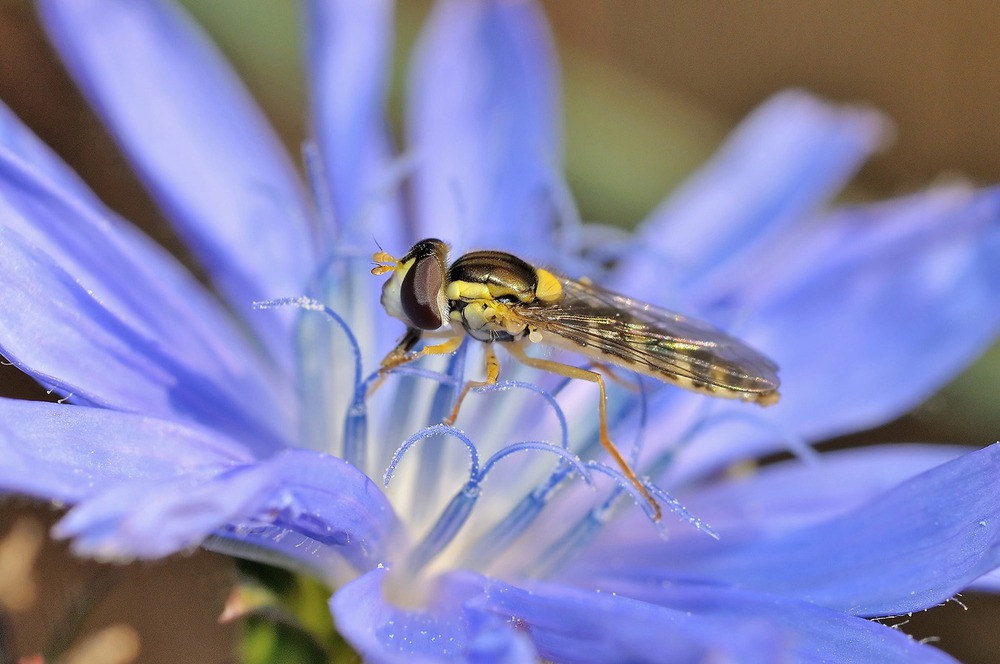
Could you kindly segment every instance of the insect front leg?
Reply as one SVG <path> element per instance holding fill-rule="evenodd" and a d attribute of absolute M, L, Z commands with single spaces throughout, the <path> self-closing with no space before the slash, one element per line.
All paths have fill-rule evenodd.
<path fill-rule="evenodd" d="M 410 351 L 421 339 L 422 331 L 416 328 L 409 328 L 397 345 L 380 363 L 379 375 L 367 393 L 372 394 L 381 384 L 388 372 L 395 368 L 412 362 L 426 355 L 454 353 L 462 342 L 464 336 L 458 335 L 447 339 L 441 343 L 423 347 L 420 351 L 412 352 Z"/>
<path fill-rule="evenodd" d="M 635 472 L 610 438 L 608 431 L 607 414 L 607 398 L 604 380 L 600 373 L 549 360 L 528 356 L 520 345 L 514 343 L 509 345 L 511 354 L 525 365 L 569 378 L 581 379 L 597 384 L 600 392 L 599 411 L 599 438 L 602 446 L 614 460 L 624 475 L 635 487 L 654 510 L 654 521 L 659 521 L 662 515 L 661 509 L 655 498 L 642 483 Z"/>
<path fill-rule="evenodd" d="M 483 381 L 467 381 L 463 387 L 456 400 L 452 410 L 448 417 L 442 422 L 449 426 L 453 425 L 459 413 L 460 408 L 466 396 L 471 389 L 495 384 L 498 380 L 500 369 L 499 362 L 497 358 L 492 344 L 484 344 L 484 356 L 486 367 L 486 379 Z"/>

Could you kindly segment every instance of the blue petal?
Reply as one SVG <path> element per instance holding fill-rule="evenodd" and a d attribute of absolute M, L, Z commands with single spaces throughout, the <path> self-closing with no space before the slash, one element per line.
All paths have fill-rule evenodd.
<path fill-rule="evenodd" d="M 863 663 L 955 662 L 951 657 L 940 651 L 912 639 L 899 630 L 880 624 L 802 602 L 781 597 L 700 585 L 677 584 L 662 591 L 646 584 L 634 587 L 634 597 L 640 599 L 650 594 L 654 602 L 668 610 L 680 612 L 708 625 L 715 625 L 719 633 L 734 629 L 768 625 L 784 632 L 781 644 L 784 649 L 782 656 L 763 659 L 753 653 L 739 653 L 735 661 L 771 661 Z"/>
<path fill-rule="evenodd" d="M 341 589 L 330 602 L 339 630 L 363 656 L 376 661 L 405 662 L 477 661 L 472 645 L 483 642 L 481 625 L 489 625 L 492 643 L 505 642 L 504 654 L 525 652 L 517 637 L 531 641 L 539 658 L 547 661 L 600 662 L 614 661 L 647 662 L 744 661 L 933 662 L 952 661 L 945 655 L 887 627 L 794 600 L 702 586 L 674 586 L 656 594 L 662 606 L 623 596 L 533 581 L 522 587 L 459 572 L 440 580 L 426 609 L 401 609 L 384 598 L 394 579 L 380 568 Z M 512 656 L 508 661 L 531 661 Z"/>
<path fill-rule="evenodd" d="M 218 435 L 163 420 L 102 409 L 0 398 L 0 491 L 21 493 L 56 502 L 75 503 L 108 487 L 134 480 L 157 482 L 177 479 L 198 468 L 226 468 L 250 461 L 252 457 L 248 450 Z"/>
<path fill-rule="evenodd" d="M 63 163 L 61 159 L 28 129 L 7 106 L 0 102 L 0 148 L 7 155 L 14 155 L 21 161 L 30 165 L 68 194 L 76 196 L 92 196 L 85 184 Z"/>
<path fill-rule="evenodd" d="M 712 161 L 669 198 L 641 226 L 635 246 L 640 248 L 627 260 L 628 282 L 663 287 L 664 279 L 696 300 L 693 290 L 711 291 L 713 275 L 739 275 L 744 265 L 755 260 L 758 249 L 782 231 L 836 194 L 882 140 L 886 122 L 875 112 L 865 109 L 832 106 L 800 91 L 786 91 L 773 96 L 746 119 Z M 655 301 L 660 304 L 668 304 L 661 293 Z"/>
<path fill-rule="evenodd" d="M 761 592 L 778 593 L 860 616 L 894 615 L 936 606 L 1000 564 L 1000 443 L 931 469 L 848 511 L 825 521 L 771 533 L 734 532 L 731 538 L 723 530 L 721 542 L 684 538 L 673 543 L 655 542 L 645 546 L 631 545 L 615 558 L 607 556 L 575 567 L 570 575 L 622 592 L 637 585 L 660 589 L 667 580 L 694 579 Z M 791 502 L 808 498 L 789 492 L 784 498 Z"/>
<path fill-rule="evenodd" d="M 226 468 L 199 468 L 161 482 L 134 481 L 109 488 L 74 508 L 56 527 L 57 536 L 73 538 L 75 551 L 100 558 L 156 558 L 197 545 L 218 530 L 220 537 L 269 550 L 272 562 L 284 559 L 323 575 L 334 566 L 333 557 L 343 557 L 360 569 L 369 569 L 386 555 L 386 546 L 399 527 L 388 501 L 369 479 L 341 459 L 293 449 L 262 463 Z M 302 538 L 274 538 L 274 532 L 279 530 Z"/>
<path fill-rule="evenodd" d="M 419 235 L 436 235 L 463 248 L 475 245 L 524 249 L 533 245 L 550 229 L 553 216 L 551 174 L 561 169 L 560 106 L 551 40 L 540 9 L 530 0 L 473 2 L 443 0 L 436 5 L 417 50 L 409 84 L 408 135 L 418 166 L 413 180 Z"/>
<path fill-rule="evenodd" d="M 463 595 L 434 597 L 432 606 L 424 609 L 409 609 L 396 606 L 386 599 L 383 593 L 388 570 L 380 567 L 339 589 L 330 601 L 331 610 L 338 630 L 365 659 L 390 664 L 470 661 L 469 650 L 469 625 L 462 609 Z M 509 644 L 517 637 L 513 630 L 507 630 L 498 637 L 494 632 L 494 649 L 505 650 L 497 647 L 497 638 Z M 535 661 L 534 656 L 519 661 L 530 662 Z"/>
<path fill-rule="evenodd" d="M 1000 329 L 1000 188 L 977 191 L 957 187 L 934 190 L 910 198 L 845 212 L 829 221 L 829 232 L 800 247 L 800 259 L 769 286 L 761 285 L 762 294 L 746 303 L 754 312 L 746 327 L 748 335 L 760 341 L 783 367 L 784 403 L 773 411 L 783 426 L 815 439 L 875 425 L 897 416 L 921 403 L 989 347 Z"/>
<path fill-rule="evenodd" d="M 774 429 L 812 441 L 879 424 L 910 410 L 935 392 L 989 346 L 1000 329 L 1000 188 L 976 191 L 954 186 L 880 204 L 843 210 L 796 244 L 796 251 L 780 250 L 761 256 L 762 271 L 747 276 L 740 291 L 732 296 L 747 314 L 738 334 L 771 355 L 781 367 L 782 402 L 760 415 Z M 769 451 L 784 443 L 745 426 L 732 424 L 714 427 L 685 448 L 675 468 L 678 477 L 717 468 L 733 459 Z"/>
<path fill-rule="evenodd" d="M 288 386 L 221 306 L 172 256 L 104 207 L 87 187 L 9 113 L 3 128 L 8 138 L 35 149 L 21 150 L 22 155 L 33 160 L 28 163 L 0 147 L 0 223 L 12 229 L 49 256 L 117 316 L 150 337 L 174 357 L 215 377 L 249 402 L 273 404 L 286 413 L 292 412 Z"/>
<path fill-rule="evenodd" d="M 308 29 L 308 63 L 310 67 L 313 124 L 329 189 L 333 220 L 338 227 L 331 233 L 339 244 L 371 246 L 373 236 L 383 242 L 412 241 L 403 234 L 401 214 L 393 189 L 390 140 L 384 114 L 392 41 L 393 4 L 388 0 L 311 0 L 307 4 L 306 24 Z"/>
<path fill-rule="evenodd" d="M 42 0 L 40 7 L 44 23 L 73 75 L 119 141 L 156 199 L 238 313 L 261 334 L 278 356 L 290 361 L 287 330 L 280 330 L 279 318 L 252 314 L 252 301 L 301 293 L 314 264 L 305 206 L 293 167 L 239 82 L 196 26 L 174 5 L 157 1 L 84 0 L 73 2 Z"/>
<path fill-rule="evenodd" d="M 823 454 L 817 463 L 806 463 L 796 460 L 765 467 L 744 479 L 720 481 L 693 491 L 683 499 L 685 506 L 700 518 L 708 522 L 726 538 L 739 536 L 744 533 L 776 533 L 823 521 L 858 508 L 904 481 L 971 451 L 954 445 L 893 444 L 859 448 Z M 701 539 L 699 532 L 672 532 L 672 539 L 689 536 Z"/>
<path fill-rule="evenodd" d="M 273 403 L 248 403 L 235 386 L 226 385 L 220 377 L 209 375 L 164 352 L 159 343 L 115 315 L 47 256 L 10 229 L 0 225 L 0 354 L 44 384 L 77 403 L 102 406 L 212 427 L 228 434 L 261 453 L 270 452 L 287 444 L 288 423 L 272 410 Z"/>

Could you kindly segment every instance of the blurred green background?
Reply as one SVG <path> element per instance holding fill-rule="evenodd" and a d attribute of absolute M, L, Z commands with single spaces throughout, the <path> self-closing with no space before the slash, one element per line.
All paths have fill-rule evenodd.
<path fill-rule="evenodd" d="M 992 2 L 939 3 L 928 0 L 883 2 L 774 0 L 750 3 L 687 3 L 650 0 L 555 0 L 543 3 L 553 25 L 563 69 L 568 178 L 584 218 L 632 226 L 712 152 L 733 125 L 760 101 L 781 88 L 797 85 L 838 101 L 868 103 L 885 111 L 896 124 L 896 142 L 861 171 L 849 195 L 853 198 L 882 197 L 909 192 L 943 179 L 963 177 L 982 184 L 1000 182 L 1000 8 Z M 31 5 L 23 0 L 0 0 L 0 98 L 81 173 L 105 201 L 179 254 L 182 249 L 58 65 L 37 26 Z M 298 3 L 292 0 L 182 0 L 229 56 L 294 153 L 305 137 L 305 84 L 301 74 Z M 128 572 L 151 603 L 171 605 L 186 586 L 199 610 L 157 618 L 137 628 L 144 638 L 143 661 L 225 661 L 232 656 L 232 628 L 207 626 L 205 617 L 217 612 L 230 580 L 224 558 L 202 554 Z M 981 446 L 1000 438 L 1000 409 L 996 408 L 1000 371 L 1000 351 L 995 349 L 953 383 L 913 413 L 883 428 L 831 444 L 916 440 L 946 441 Z M 914 618 L 904 630 L 919 637 L 940 635 L 940 646 L 967 661 L 992 661 L 999 648 L 1000 602 L 972 594 L 967 613 L 954 604 Z M 391 112 L 398 131 L 405 58 L 430 3 L 424 0 L 400 0 Z M 82 576 L 103 574 L 100 566 L 68 560 L 60 547 L 48 547 L 44 564 Z M 6 366 L 0 374 L 0 394 L 45 398 L 43 393 Z M 41 643 L 61 614 L 53 601 L 39 622 L 20 626 L 26 642 Z M 87 624 L 105 625 L 115 613 L 142 622 L 141 611 L 120 611 L 129 601 L 108 598 Z M 9 503 L 0 513 L 0 538 L 16 512 Z M 167 600 L 152 599 L 152 592 L 164 592 Z M 156 639 L 158 629 L 176 638 Z M 40 512 L 46 524 L 53 515 Z"/>

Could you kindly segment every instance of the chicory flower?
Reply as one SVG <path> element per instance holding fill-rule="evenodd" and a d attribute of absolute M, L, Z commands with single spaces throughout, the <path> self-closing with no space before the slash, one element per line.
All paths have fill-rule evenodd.
<path fill-rule="evenodd" d="M 72 506 L 55 530 L 82 554 L 113 559 L 156 558 L 199 545 L 314 573 L 337 588 L 329 605 L 338 630 L 371 661 L 684 661 L 705 659 L 879 661 L 947 660 L 945 655 L 869 618 L 932 607 L 1000 567 L 1000 446 L 969 452 L 933 445 L 882 447 L 816 456 L 809 442 L 886 421 L 921 402 L 986 347 L 1000 328 L 1000 190 L 952 185 L 877 204 L 831 207 L 830 199 L 881 141 L 885 121 L 869 109 L 831 106 L 802 92 L 781 92 L 749 117 L 715 158 L 630 235 L 576 222 L 561 182 L 558 88 L 552 46 L 539 8 L 529 0 L 438 1 L 411 65 L 405 157 L 394 155 L 382 115 L 393 7 L 386 1 L 313 0 L 305 6 L 316 146 L 306 150 L 312 198 L 242 88 L 198 29 L 168 0 L 40 2 L 44 22 L 67 65 L 209 277 L 213 289 L 204 288 L 169 255 L 109 210 L 7 110 L 0 117 L 0 353 L 64 399 L 63 404 L 0 400 L 0 488 Z M 398 253 L 423 236 L 442 236 L 458 251 L 479 246 L 506 249 L 723 326 L 775 358 L 782 368 L 784 401 L 766 412 L 641 381 L 638 390 L 611 389 L 612 433 L 670 512 L 659 525 L 628 501 L 629 486 L 598 454 L 593 387 L 505 366 L 502 382 L 469 398 L 454 429 L 440 424 L 481 351 L 467 344 L 452 357 L 400 370 L 369 397 L 372 370 L 400 332 L 378 307 L 379 280 L 369 276 L 372 237 Z M 801 457 L 737 480 L 719 472 L 732 464 L 789 448 Z M 398 192 L 403 179 L 413 184 L 406 215 Z"/>

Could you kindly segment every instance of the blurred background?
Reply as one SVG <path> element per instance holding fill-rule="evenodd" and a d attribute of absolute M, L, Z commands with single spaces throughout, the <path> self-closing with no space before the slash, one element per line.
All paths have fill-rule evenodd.
<path fill-rule="evenodd" d="M 687 3 L 650 0 L 543 1 L 552 24 L 563 69 L 568 178 L 584 218 L 633 226 L 709 155 L 741 116 L 780 88 L 801 87 L 837 101 L 866 103 L 883 110 L 895 123 L 895 141 L 865 167 L 846 196 L 879 198 L 910 192 L 943 179 L 965 178 L 979 184 L 1000 182 L 1000 7 L 990 1 L 943 3 L 926 0 L 891 0 L 886 2 L 773 0 L 750 3 Z M 136 633 L 143 662 L 235 662 L 235 627 L 215 624 L 234 575 L 227 559 L 202 552 L 152 565 L 112 567 L 72 559 L 60 544 L 43 545 L 32 609 L 14 613 L 13 625 L 0 625 L 0 633 L 14 635 L 19 654 L 40 652 L 63 632 L 92 636 L 110 625 L 127 624 Z M 61 68 L 40 31 L 31 4 L 23 0 L 0 0 L 0 98 L 87 180 L 105 202 L 183 257 L 183 250 Z M 233 62 L 295 155 L 306 135 L 305 84 L 301 74 L 298 5 L 294 0 L 183 0 Z M 831 446 L 891 441 L 940 441 L 982 446 L 1000 438 L 1000 410 L 996 407 L 1000 373 L 1000 352 L 995 349 L 916 412 L 879 429 L 825 444 Z M 1000 650 L 1000 602 L 989 596 L 967 593 L 956 603 L 893 621 L 916 638 L 939 637 L 937 645 L 965 662 L 992 661 Z M 398 124 L 405 59 L 430 3 L 425 0 L 400 0 L 391 114 Z M 0 566 L 6 533 L 41 533 L 59 516 L 56 511 L 19 501 L 0 502 Z M 10 367 L 0 367 L 0 395 L 45 399 L 46 394 Z M 23 516 L 36 526 L 14 527 Z"/>

